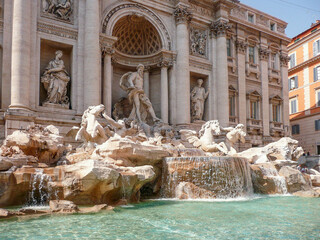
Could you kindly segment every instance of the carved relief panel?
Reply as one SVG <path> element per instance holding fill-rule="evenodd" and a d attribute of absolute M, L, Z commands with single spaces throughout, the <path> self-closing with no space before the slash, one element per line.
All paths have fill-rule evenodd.
<path fill-rule="evenodd" d="M 207 37 L 208 35 L 206 30 L 197 29 L 193 27 L 191 27 L 190 30 L 190 54 L 193 55 L 203 57 L 207 57 Z"/>
<path fill-rule="evenodd" d="M 73 23 L 74 2 L 74 0 L 41 0 L 41 16 L 61 20 L 66 22 Z"/>

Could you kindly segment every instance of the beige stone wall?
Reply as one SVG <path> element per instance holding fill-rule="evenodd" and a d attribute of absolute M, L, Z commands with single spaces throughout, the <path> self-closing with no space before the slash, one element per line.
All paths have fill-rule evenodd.
<path fill-rule="evenodd" d="M 294 120 L 290 121 L 290 126 L 298 124 L 300 125 L 300 134 L 293 134 L 292 137 L 297 140 L 298 140 L 300 145 L 302 146 L 305 151 L 306 152 L 310 152 L 311 155 L 315 155 L 318 154 L 317 151 L 317 145 L 320 145 L 320 131 L 315 131 L 315 120 L 316 120 L 320 119 L 320 115 L 313 115 L 315 116 L 310 116 L 296 120 Z"/>

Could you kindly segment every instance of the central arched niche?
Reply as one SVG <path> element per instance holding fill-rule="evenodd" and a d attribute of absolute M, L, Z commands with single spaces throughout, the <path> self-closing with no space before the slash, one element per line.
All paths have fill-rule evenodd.
<path fill-rule="evenodd" d="M 147 20 L 143 16 L 139 16 L 135 14 L 131 15 L 125 16 L 118 20 L 118 21 L 114 27 L 112 35 L 119 38 L 115 44 L 115 48 L 120 52 L 128 55 L 139 56 L 144 56 L 153 54 L 160 51 L 162 48 L 161 39 L 155 27 Z"/>
<path fill-rule="evenodd" d="M 156 65 L 159 63 L 163 56 L 161 52 L 163 50 L 163 46 L 160 35 L 154 25 L 144 17 L 138 14 L 130 14 L 122 17 L 116 22 L 112 31 L 112 36 L 118 38 L 114 45 L 116 51 L 114 55 L 115 59 L 113 66 L 112 98 L 113 110 L 115 104 L 122 98 L 128 96 L 119 86 L 119 82 L 122 75 L 129 71 L 136 72 L 136 66 L 141 63 L 147 67 L 149 74 L 149 98 L 153 105 L 155 112 L 158 117 L 161 117 L 161 106 L 160 79 L 161 81 L 160 68 Z"/>

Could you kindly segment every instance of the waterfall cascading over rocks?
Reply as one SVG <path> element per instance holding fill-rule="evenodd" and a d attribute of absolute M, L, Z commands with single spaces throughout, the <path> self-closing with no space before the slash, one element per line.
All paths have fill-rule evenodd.
<path fill-rule="evenodd" d="M 27 205 L 32 206 L 42 206 L 48 204 L 50 200 L 54 199 L 58 199 L 58 196 L 57 191 L 53 190 L 50 184 L 52 180 L 50 176 L 44 173 L 43 169 L 36 169 L 35 173 L 33 174 L 32 175 L 30 182 L 30 191 L 28 196 Z"/>
<path fill-rule="evenodd" d="M 170 157 L 164 159 L 161 196 L 164 198 L 199 199 L 222 198 L 222 199 L 249 196 L 253 194 L 253 188 L 250 169 L 249 165 L 246 159 L 233 157 Z"/>
<path fill-rule="evenodd" d="M 262 166 L 260 167 L 263 174 L 269 178 L 272 179 L 276 188 L 277 193 L 280 194 L 288 194 L 288 189 L 287 189 L 285 177 L 279 175 L 278 172 L 275 168 L 271 168 L 263 167 Z"/>

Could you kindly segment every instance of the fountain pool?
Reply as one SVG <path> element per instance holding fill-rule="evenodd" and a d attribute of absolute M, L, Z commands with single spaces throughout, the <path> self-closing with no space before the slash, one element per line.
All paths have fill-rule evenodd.
<path fill-rule="evenodd" d="M 116 208 L 114 212 L 102 212 L 94 214 L 52 215 L 37 217 L 6 220 L 0 221 L 0 239 L 121 239 L 185 239 L 277 239 L 318 239 L 320 232 L 320 209 L 319 198 L 303 198 L 287 196 L 268 197 L 264 196 L 245 200 L 219 201 L 215 200 L 207 201 L 189 201 L 159 200 L 143 202 L 139 204 Z"/>

